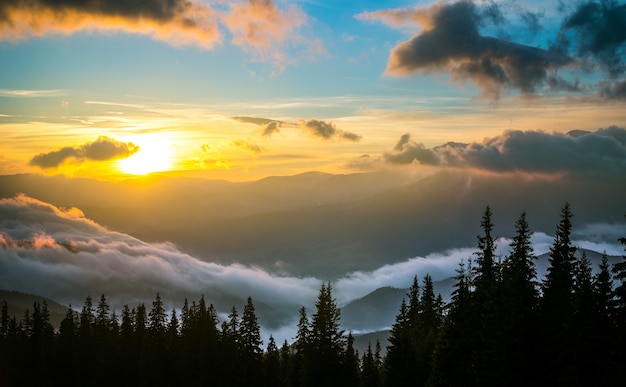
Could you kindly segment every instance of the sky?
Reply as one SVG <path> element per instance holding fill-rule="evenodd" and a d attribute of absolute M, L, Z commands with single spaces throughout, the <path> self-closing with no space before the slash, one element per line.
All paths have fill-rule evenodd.
<path fill-rule="evenodd" d="M 577 130 L 608 134 L 616 150 L 611 163 L 616 170 L 624 166 L 623 133 L 626 122 L 626 61 L 626 6 L 620 1 L 580 2 L 538 1 L 282 1 L 278 0 L 212 1 L 35 0 L 2 2 L 0 12 L 0 174 L 37 173 L 115 180 L 156 171 L 234 181 L 253 180 L 272 175 L 291 175 L 312 170 L 334 173 L 350 173 L 402 165 L 459 164 L 467 159 L 441 154 L 439 145 L 460 143 L 470 150 L 494 145 L 503 154 L 505 139 L 540 140 Z"/>

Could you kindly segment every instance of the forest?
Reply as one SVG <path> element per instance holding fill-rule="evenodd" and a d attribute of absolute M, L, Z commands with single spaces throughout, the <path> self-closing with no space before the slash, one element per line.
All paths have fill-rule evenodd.
<path fill-rule="evenodd" d="M 419 281 L 417 274 L 395 319 L 384 355 L 379 343 L 371 343 L 362 355 L 354 349 L 352 333 L 341 330 L 341 312 L 333 296 L 331 282 L 322 284 L 311 315 L 301 307 L 296 337 L 290 342 L 276 343 L 271 336 L 264 346 L 252 298 L 248 298 L 240 316 L 234 305 L 226 321 L 219 322 L 215 308 L 202 297 L 196 301 L 185 300 L 180 310 L 166 311 L 158 293 L 149 310 L 144 304 L 113 311 L 103 294 L 97 303 L 88 296 L 80 312 L 70 308 L 57 330 L 51 325 L 46 303 L 37 303 L 19 319 L 11 317 L 6 302 L 2 305 L 0 328 L 0 386 L 64 385 L 69 386 L 291 386 L 360 386 L 365 387 L 400 386 L 435 386 L 624 385 L 618 373 L 626 356 L 626 258 L 610 266 L 605 253 L 595 275 L 585 254 L 575 255 L 576 249 L 570 238 L 573 214 L 568 203 L 563 206 L 550 251 L 549 266 L 545 278 L 537 279 L 530 229 L 524 213 L 517 219 L 508 257 L 496 256 L 491 209 L 487 206 L 481 220 L 481 234 L 477 238 L 477 253 L 458 265 L 451 301 L 447 304 L 433 290 L 433 279 L 427 274 Z M 626 236 L 618 241 L 626 246 Z"/>

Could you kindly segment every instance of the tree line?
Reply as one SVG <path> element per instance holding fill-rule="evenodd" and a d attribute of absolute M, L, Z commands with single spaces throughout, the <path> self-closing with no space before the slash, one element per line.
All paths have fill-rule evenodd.
<path fill-rule="evenodd" d="M 361 355 L 355 349 L 352 335 L 341 330 L 341 313 L 333 297 L 331 282 L 322 284 L 311 317 L 303 306 L 300 310 L 296 336 L 292 343 L 284 342 L 280 348 L 271 335 L 264 347 L 252 299 L 248 298 L 240 316 L 234 305 L 225 321 L 220 323 L 215 308 L 202 297 L 197 301 L 185 301 L 180 311 L 166 311 L 158 292 L 149 310 L 143 303 L 131 309 L 125 305 L 119 316 L 110 307 L 103 294 L 95 306 L 91 297 L 87 297 L 80 313 L 69 308 L 57 331 L 52 327 L 46 302 L 36 302 L 20 320 L 10 316 L 6 301 L 2 306 L 0 322 L 0 386 L 57 385 L 98 386 L 103 385 L 138 386 L 180 385 L 195 386 L 360 386 L 364 387 L 415 386 L 622 385 L 617 369 L 626 354 L 626 257 L 611 267 L 604 253 L 596 275 L 584 253 L 577 257 L 571 240 L 572 216 L 570 206 L 565 203 L 550 251 L 548 272 L 541 282 L 537 279 L 529 225 L 523 212 L 517 221 L 509 255 L 500 257 L 496 255 L 491 209 L 487 207 L 482 218 L 477 254 L 458 266 L 451 302 L 444 303 L 441 296 L 434 294 L 432 278 L 427 274 L 420 283 L 416 275 L 395 319 L 384 357 L 378 341 Z M 626 237 L 619 240 L 626 246 Z"/>

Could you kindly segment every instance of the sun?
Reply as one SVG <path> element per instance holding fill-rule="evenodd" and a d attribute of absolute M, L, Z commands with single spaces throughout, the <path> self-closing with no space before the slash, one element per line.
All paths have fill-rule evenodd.
<path fill-rule="evenodd" d="M 144 175 L 150 173 L 171 170 L 172 166 L 172 150 L 170 141 L 166 136 L 157 134 L 147 134 L 143 135 L 139 135 L 130 139 L 129 141 L 139 146 L 139 151 L 126 159 L 122 159 L 118 161 L 118 168 L 124 173 L 136 175 Z"/>

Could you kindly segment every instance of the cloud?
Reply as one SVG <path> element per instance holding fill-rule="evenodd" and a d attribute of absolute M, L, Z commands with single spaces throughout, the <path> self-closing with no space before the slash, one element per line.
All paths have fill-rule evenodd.
<path fill-rule="evenodd" d="M 626 100 L 626 80 L 622 81 L 608 82 L 603 83 L 601 90 L 599 91 L 599 95 L 602 99 L 609 100 Z"/>
<path fill-rule="evenodd" d="M 80 30 L 122 31 L 150 35 L 155 39 L 164 41 L 174 45 L 184 45 L 193 44 L 208 49 L 219 43 L 220 35 L 216 18 L 216 11 L 207 4 L 199 1 L 169 0 L 141 1 L 107 0 L 80 0 L 76 1 L 62 0 L 34 0 L 30 1 L 3 2 L 0 6 L 0 40 L 16 40 L 56 33 L 71 34 Z"/>
<path fill-rule="evenodd" d="M 309 133 L 313 136 L 328 141 L 336 139 L 339 140 L 343 140 L 357 142 L 361 140 L 362 136 L 348 131 L 343 131 L 339 129 L 332 123 L 313 119 L 308 120 L 300 120 L 300 128 Z"/>
<path fill-rule="evenodd" d="M 415 162 L 419 162 L 420 164 L 431 165 L 435 165 L 439 164 L 438 156 L 435 151 L 426 148 L 423 144 L 417 143 L 410 139 L 410 134 L 403 134 L 400 139 L 392 151 L 384 154 L 384 159 L 388 162 L 394 164 L 409 164 Z"/>
<path fill-rule="evenodd" d="M 283 10 L 279 9 L 271 0 L 247 0 L 243 2 L 234 2 L 224 20 L 233 36 L 232 42 L 245 50 L 255 52 L 260 60 L 273 62 L 281 66 L 293 60 L 284 52 L 285 45 L 303 39 L 297 34 L 298 29 L 306 23 L 307 19 L 305 14 L 294 4 Z"/>
<path fill-rule="evenodd" d="M 348 131 L 344 131 L 337 128 L 333 123 L 314 119 L 300 120 L 298 124 L 265 118 L 242 116 L 236 116 L 231 119 L 246 123 L 251 123 L 259 126 L 261 131 L 261 136 L 271 136 L 272 134 L 279 133 L 281 128 L 294 128 L 298 127 L 305 132 L 317 138 L 328 141 L 338 140 L 339 141 L 343 140 L 353 142 L 358 142 L 362 139 L 361 135 Z"/>
<path fill-rule="evenodd" d="M 586 173 L 598 175 L 624 175 L 626 168 L 626 128 L 610 127 L 587 133 L 582 132 L 572 135 L 534 131 L 507 130 L 498 136 L 487 138 L 481 142 L 474 142 L 469 144 L 449 143 L 433 148 L 426 148 L 423 144 L 413 141 L 408 134 L 403 135 L 392 150 L 383 153 L 383 158 L 386 162 L 394 164 L 409 164 L 417 162 L 421 164 L 460 167 L 467 167 L 499 172 L 510 172 L 515 171 L 543 173 Z"/>
<path fill-rule="evenodd" d="M 295 62 L 294 58 L 287 54 L 286 49 L 295 46 L 315 47 L 319 41 L 311 41 L 303 36 L 300 31 L 307 21 L 306 15 L 295 4 L 280 9 L 272 0 L 252 0 L 208 3 L 200 0 L 165 0 L 143 1 L 109 0 L 31 0 L 27 1 L 6 1 L 0 3 L 0 40 L 16 41 L 51 34 L 71 34 L 81 31 L 119 31 L 146 35 L 174 46 L 194 45 L 206 49 L 211 49 L 222 42 L 222 27 L 232 34 L 232 43 L 253 55 L 258 60 L 272 63 L 279 72 L 289 63 Z"/>
<path fill-rule="evenodd" d="M 261 126 L 262 125 L 268 124 L 272 122 L 276 122 L 277 121 L 272 119 L 266 118 L 257 117 L 243 116 L 233 116 L 232 119 L 240 122 L 249 123 Z"/>
<path fill-rule="evenodd" d="M 263 137 L 264 136 L 271 137 L 272 134 L 281 132 L 280 131 L 280 129 L 283 125 L 284 124 L 278 121 L 272 121 L 265 124 L 261 125 L 261 129 Z"/>
<path fill-rule="evenodd" d="M 41 168 L 56 168 L 68 159 L 73 158 L 80 162 L 85 160 L 104 161 L 123 158 L 127 158 L 138 151 L 139 147 L 130 142 L 124 143 L 105 136 L 100 136 L 96 141 L 84 144 L 77 147 L 65 147 L 58 150 L 39 154 L 33 157 L 30 161 L 30 165 L 37 166 Z"/>
<path fill-rule="evenodd" d="M 260 146 L 249 141 L 245 140 L 235 140 L 231 143 L 235 146 L 244 150 L 257 154 L 263 152 L 263 148 Z"/>
<path fill-rule="evenodd" d="M 604 66 L 613 77 L 623 74 L 626 69 L 624 62 L 626 35 L 624 28 L 626 24 L 626 4 L 621 4 L 616 1 L 591 1 L 580 3 L 577 7 L 565 20 L 559 32 L 559 49 L 574 49 L 580 57 L 590 57 Z"/>
<path fill-rule="evenodd" d="M 389 75 L 405 76 L 417 73 L 449 73 L 453 81 L 470 81 L 477 85 L 484 96 L 497 100 L 505 90 L 519 91 L 523 96 L 535 96 L 546 90 L 581 93 L 595 88 L 603 99 L 623 99 L 622 87 L 624 80 L 620 79 L 626 70 L 624 59 L 626 52 L 626 34 L 623 27 L 626 22 L 626 5 L 613 1 L 591 1 L 580 3 L 571 8 L 563 6 L 558 9 L 564 21 L 560 26 L 550 29 L 541 25 L 539 14 L 517 7 L 509 14 L 502 13 L 502 8 L 508 6 L 501 3 L 461 1 L 450 3 L 440 1 L 427 7 L 416 7 L 412 9 L 396 9 L 361 13 L 356 16 L 359 20 L 378 21 L 393 28 L 405 29 L 412 27 L 412 37 L 392 49 L 386 71 Z M 501 39 L 486 35 L 487 27 L 496 27 L 500 32 Z M 514 40 L 527 40 L 529 35 L 543 43 L 528 45 Z M 615 84 L 610 88 L 606 87 L 607 79 L 597 81 L 607 75 Z M 566 69 L 567 76 L 557 73 L 561 69 Z M 580 77 L 591 83 L 582 85 Z M 520 24 L 526 27 L 521 31 L 516 31 Z"/>
<path fill-rule="evenodd" d="M 462 1 L 452 4 L 438 3 L 425 9 L 414 9 L 412 19 L 424 28 L 409 40 L 398 45 L 392 50 L 386 72 L 392 75 L 409 75 L 414 73 L 449 72 L 455 80 L 470 80 L 482 89 L 484 95 L 494 98 L 499 98 L 502 88 L 514 88 L 526 95 L 535 94 L 539 88 L 547 82 L 549 72 L 570 62 L 569 57 L 535 47 L 527 46 L 496 38 L 484 36 L 479 33 L 479 25 L 484 17 L 472 2 Z M 367 14 L 368 19 L 381 18 L 392 24 L 396 19 L 389 17 L 393 15 L 403 15 L 402 20 L 406 20 L 409 15 L 385 12 Z M 486 15 L 495 14 L 491 12 Z"/>
<path fill-rule="evenodd" d="M 65 90 L 33 90 L 11 89 L 0 89 L 0 96 L 14 98 L 32 98 L 51 97 L 60 96 L 65 94 Z M 2 19 L 0 17 L 0 25 Z"/>
<path fill-rule="evenodd" d="M 321 281 L 317 279 L 275 276 L 262 269 L 235 264 L 226 266 L 199 260 L 180 251 L 170 243 L 147 243 L 128 235 L 108 230 L 85 217 L 78 209 L 65 209 L 22 195 L 8 199 L 0 199 L 0 282 L 3 288 L 45 295 L 67 304 L 80 305 L 86 296 L 104 293 L 118 307 L 126 303 L 151 300 L 158 291 L 178 308 L 185 297 L 196 299 L 204 293 L 209 301 L 243 300 L 252 295 L 258 303 L 274 304 L 278 308 L 293 307 L 292 312 L 297 312 L 298 306 L 312 304 Z"/>
<path fill-rule="evenodd" d="M 256 117 L 240 116 L 235 116 L 231 118 L 237 121 L 247 123 L 251 123 L 260 126 L 262 136 L 271 137 L 272 134 L 279 133 L 281 127 L 286 126 L 293 126 L 293 124 L 289 124 L 281 121 L 265 118 Z"/>

